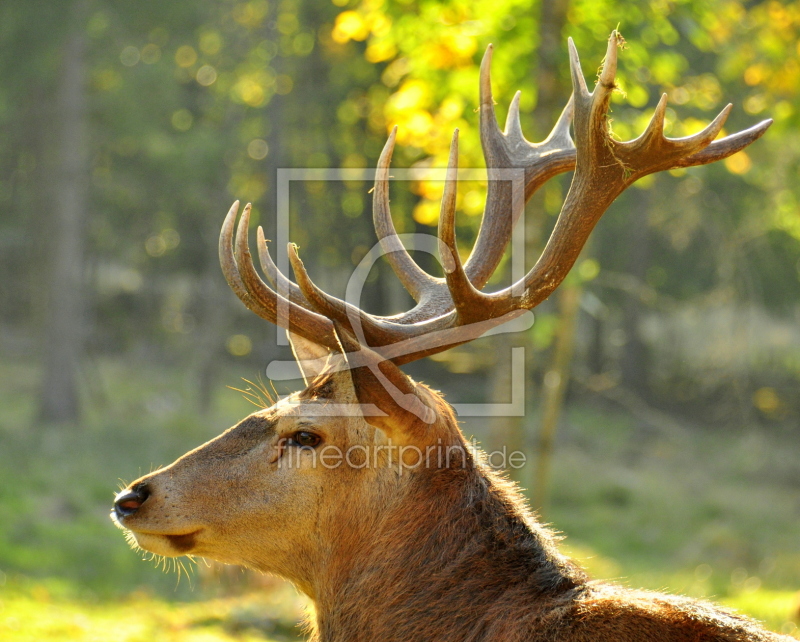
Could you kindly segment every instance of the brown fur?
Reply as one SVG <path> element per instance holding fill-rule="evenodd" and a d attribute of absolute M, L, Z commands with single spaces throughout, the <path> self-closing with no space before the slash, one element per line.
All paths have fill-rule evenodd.
<path fill-rule="evenodd" d="M 314 601 L 316 613 L 310 638 L 315 642 L 398 641 L 619 641 L 790 640 L 766 631 L 748 619 L 700 601 L 626 589 L 609 584 L 589 581 L 584 572 L 558 551 L 553 533 L 536 523 L 516 489 L 470 453 L 450 407 L 434 392 L 417 383 L 417 395 L 436 412 L 437 420 L 429 427 L 425 443 L 458 447 L 448 465 L 403 469 L 382 452 L 375 466 L 334 468 L 310 467 L 312 453 L 286 444 L 285 439 L 301 428 L 315 431 L 326 445 L 372 447 L 386 443 L 386 434 L 368 424 L 363 417 L 310 417 L 329 403 L 354 403 L 358 396 L 348 372 L 321 376 L 293 400 L 307 405 L 292 406 L 285 401 L 248 417 L 229 431 L 131 486 L 146 487 L 151 494 L 136 513 L 121 520 L 143 548 L 165 555 L 195 554 L 225 562 L 240 564 L 289 578 Z M 295 455 L 300 466 L 287 468 L 280 465 Z M 366 460 L 363 454 L 352 462 L 359 466 Z"/>

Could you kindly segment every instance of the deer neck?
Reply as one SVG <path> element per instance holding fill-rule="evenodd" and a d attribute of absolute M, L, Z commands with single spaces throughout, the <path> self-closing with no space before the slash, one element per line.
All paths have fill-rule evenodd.
<path fill-rule="evenodd" d="M 471 459 L 468 466 L 442 470 L 424 470 L 409 477 L 402 498 L 361 536 L 331 547 L 330 562 L 315 583 L 316 641 L 325 642 L 388 639 L 462 639 L 453 632 L 453 613 L 460 613 L 458 626 L 462 626 L 465 634 L 479 630 L 486 612 L 479 604 L 497 605 L 507 600 L 512 607 L 521 599 L 528 600 L 573 589 L 585 580 L 584 574 L 556 550 L 553 536 L 533 520 L 513 486 L 490 471 L 474 464 Z"/>

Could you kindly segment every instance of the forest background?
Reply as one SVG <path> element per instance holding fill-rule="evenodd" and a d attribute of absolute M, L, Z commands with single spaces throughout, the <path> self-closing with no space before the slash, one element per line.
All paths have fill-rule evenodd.
<path fill-rule="evenodd" d="M 464 428 L 487 446 L 524 450 L 530 463 L 514 473 L 538 510 L 567 535 L 566 546 L 599 577 L 722 600 L 768 621 L 772 628 L 797 635 L 800 582 L 800 2 L 716 0 L 452 0 L 201 0 L 174 2 L 102 0 L 9 0 L 0 4 L 0 631 L 5 639 L 102 640 L 113 623 L 116 640 L 294 639 L 302 600 L 279 582 L 205 565 L 183 582 L 142 562 L 107 519 L 115 488 L 223 431 L 252 408 L 235 388 L 253 389 L 270 360 L 291 358 L 271 327 L 246 310 L 225 285 L 215 254 L 221 220 L 234 198 L 254 202 L 254 221 L 275 237 L 277 168 L 373 168 L 392 125 L 400 127 L 393 167 L 444 167 L 453 128 L 461 128 L 460 167 L 483 167 L 477 128 L 478 65 L 488 43 L 494 43 L 493 89 L 501 122 L 514 91 L 521 89 L 522 128 L 530 141 L 544 138 L 570 95 L 566 38 L 573 37 L 590 81 L 614 27 L 626 37 L 612 113 L 614 134 L 626 140 L 641 132 L 662 93 L 669 94 L 666 131 L 672 137 L 694 133 L 731 101 L 730 132 L 769 117 L 776 121 L 762 140 L 721 163 L 642 179 L 610 208 L 561 292 L 537 309 L 534 327 L 524 333 L 487 338 L 409 367 L 409 372 L 443 390 L 452 402 L 508 402 L 511 348 L 526 348 L 525 416 L 465 420 Z M 312 278 L 340 297 L 354 267 L 374 244 L 369 181 L 309 181 L 291 183 L 290 229 Z M 392 184 L 393 215 L 400 232 L 435 233 L 442 182 L 422 180 Z M 543 247 L 567 190 L 569 176 L 549 182 L 531 202 L 525 221 L 527 267 Z M 379 263 L 370 274 L 361 305 L 374 313 L 398 313 L 412 303 L 387 265 Z M 458 196 L 459 242 L 468 253 L 481 219 L 486 183 L 463 181 Z M 507 261 L 489 288 L 509 282 Z M 418 260 L 438 275 L 436 262 L 423 254 Z"/>

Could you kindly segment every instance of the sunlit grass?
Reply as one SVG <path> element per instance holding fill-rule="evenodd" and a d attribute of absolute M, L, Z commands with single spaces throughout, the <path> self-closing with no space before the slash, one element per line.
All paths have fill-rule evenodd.
<path fill-rule="evenodd" d="M 721 603 L 737 610 L 765 623 L 772 630 L 791 635 L 796 638 L 800 639 L 800 628 L 798 628 L 798 609 L 800 605 L 800 591 L 778 591 L 762 589 L 750 592 L 744 592 L 724 598 Z"/>
<path fill-rule="evenodd" d="M 710 581 L 710 566 L 702 564 L 696 573 L 676 572 L 652 572 L 622 575 L 622 566 L 615 560 L 598 555 L 594 550 L 581 546 L 563 546 L 566 552 L 583 566 L 592 577 L 615 581 L 633 588 L 645 588 L 707 600 L 735 610 L 759 621 L 771 630 L 800 638 L 800 591 L 767 589 L 761 588 L 754 582 L 747 584 L 746 580 L 738 587 L 728 586 L 728 593 L 722 596 L 714 593 Z"/>
<path fill-rule="evenodd" d="M 0 592 L 0 637 L 4 642 L 89 642 L 113 640 L 117 642 L 266 642 L 278 642 L 299 639 L 300 631 L 296 624 L 301 614 L 301 605 L 296 595 L 286 589 L 232 598 L 216 599 L 199 602 L 175 602 L 137 592 L 124 599 L 109 601 L 88 601 L 77 596 L 54 595 L 45 584 L 36 584 L 25 589 L 8 589 Z"/>

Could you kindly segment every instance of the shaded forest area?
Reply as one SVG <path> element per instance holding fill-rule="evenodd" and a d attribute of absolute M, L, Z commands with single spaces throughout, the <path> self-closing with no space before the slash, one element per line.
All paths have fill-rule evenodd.
<path fill-rule="evenodd" d="M 666 130 L 674 137 L 696 130 L 729 100 L 735 102 L 729 129 L 743 128 L 769 115 L 776 121 L 764 140 L 723 164 L 648 178 L 622 197 L 599 227 L 576 272 L 581 289 L 572 393 L 624 394 L 663 410 L 715 422 L 797 422 L 798 324 L 800 218 L 797 207 L 797 9 L 793 4 L 733 2 L 547 3 L 543 11 L 530 1 L 479 4 L 365 2 L 348 8 L 321 2 L 205 2 L 170 5 L 84 1 L 42 10 L 39 2 L 7 3 L 3 10 L 2 173 L 2 348 L 7 357 L 41 365 L 38 416 L 45 420 L 76 421 L 92 393 L 92 362 L 111 356 L 174 363 L 196 381 L 199 401 L 209 398 L 221 360 L 263 370 L 272 336 L 227 292 L 216 261 L 216 239 L 222 216 L 234 198 L 255 202 L 257 223 L 275 235 L 276 168 L 373 168 L 390 126 L 400 125 L 395 167 L 444 166 L 451 129 L 462 128 L 462 168 L 483 166 L 476 130 L 477 62 L 490 39 L 496 46 L 493 79 L 501 116 L 516 88 L 521 88 L 524 131 L 534 141 L 545 135 L 569 95 L 565 40 L 571 34 L 587 61 L 598 61 L 610 26 L 602 16 L 617 15 L 629 44 L 622 57 L 621 88 L 613 109 L 613 130 L 624 140 L 641 130 L 662 91 L 671 98 Z M 299 244 L 313 276 L 340 294 L 353 266 L 374 243 L 367 181 L 297 181 L 290 186 L 291 239 Z M 396 183 L 393 214 L 400 231 L 431 232 L 437 220 L 441 181 Z M 546 238 L 567 188 L 566 180 L 549 183 L 527 215 L 528 266 Z M 382 264 L 370 278 L 363 306 L 376 312 L 396 312 L 410 301 Z M 557 305 L 544 305 L 528 338 L 533 372 L 545 370 L 558 322 Z M 480 219 L 486 185 L 466 181 L 459 194 L 461 241 L 468 250 Z M 493 359 L 478 348 L 451 351 L 439 361 L 446 370 L 487 374 Z"/>
<path fill-rule="evenodd" d="M 526 416 L 467 422 L 467 429 L 489 445 L 518 447 L 540 462 L 517 474 L 544 513 L 600 559 L 632 557 L 623 574 L 660 587 L 669 584 L 665 568 L 722 567 L 720 582 L 702 579 L 695 592 L 729 594 L 736 569 L 777 590 L 800 587 L 800 556 L 793 546 L 798 526 L 796 454 L 800 432 L 800 2 L 718 0 L 472 0 L 279 0 L 159 2 L 11 0 L 0 4 L 0 443 L 4 444 L 0 520 L 0 570 L 26 577 L 63 576 L 98 593 L 148 584 L 150 574 L 104 521 L 117 475 L 135 478 L 138 466 L 164 464 L 247 413 L 247 404 L 226 387 L 259 378 L 272 358 L 290 359 L 288 347 L 276 344 L 276 330 L 246 310 L 229 290 L 218 267 L 217 240 L 223 216 L 234 199 L 254 202 L 254 223 L 277 237 L 278 168 L 373 168 L 392 125 L 399 125 L 393 168 L 445 167 L 453 128 L 461 129 L 460 167 L 484 167 L 477 129 L 478 65 L 488 43 L 494 43 L 493 88 L 501 123 L 514 92 L 521 89 L 522 126 L 528 140 L 542 140 L 570 96 L 566 37 L 575 39 L 588 80 L 601 60 L 609 32 L 618 26 L 626 40 L 611 117 L 614 134 L 629 140 L 642 131 L 663 92 L 670 98 L 665 131 L 674 138 L 696 132 L 732 101 L 728 133 L 770 117 L 776 120 L 763 139 L 723 163 L 644 178 L 609 208 L 562 290 L 536 310 L 536 323 L 525 333 L 487 338 L 409 367 L 409 372 L 443 390 L 451 402 L 508 401 L 510 348 L 526 347 Z M 341 297 L 354 267 L 374 244 L 369 180 L 302 180 L 289 185 L 290 239 L 298 244 L 309 274 L 326 290 Z M 681 549 L 667 525 L 652 538 L 613 539 L 619 523 L 639 534 L 675 507 L 650 487 L 688 476 L 707 462 L 723 478 L 726 466 L 702 453 L 724 453 L 744 471 L 710 512 L 693 514 L 691 524 L 726 523 L 695 549 Z M 392 210 L 398 231 L 435 234 L 443 182 L 419 180 L 392 183 Z M 727 527 L 733 495 L 754 478 L 779 488 L 781 519 L 765 540 L 746 548 L 755 523 Z M 569 176 L 551 181 L 531 201 L 525 219 L 526 267 L 530 267 L 546 241 L 569 185 Z M 361 306 L 373 313 L 395 314 L 413 303 L 387 265 L 379 261 L 368 279 Z M 459 245 L 468 254 L 484 211 L 485 181 L 462 181 L 458 198 Z M 591 493 L 574 478 L 594 466 L 591 453 L 607 454 L 613 470 Z M 654 472 L 644 485 L 616 472 L 641 465 L 643 456 Z M 688 502 L 708 481 L 674 491 Z M 414 253 L 425 269 L 442 274 L 432 256 Z M 510 282 L 508 260 L 488 288 Z M 741 500 L 750 507 L 773 501 L 768 494 Z M 719 547 L 728 552 L 716 561 L 703 557 Z M 661 471 L 664 456 L 684 463 Z M 592 539 L 597 522 L 610 529 Z"/>

